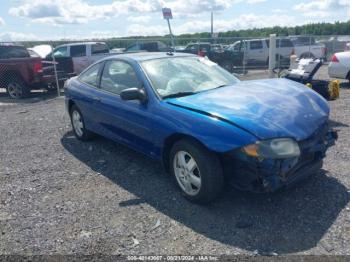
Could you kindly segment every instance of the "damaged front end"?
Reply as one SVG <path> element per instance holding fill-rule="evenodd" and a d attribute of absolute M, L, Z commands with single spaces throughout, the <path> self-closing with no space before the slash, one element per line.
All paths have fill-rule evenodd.
<path fill-rule="evenodd" d="M 281 138 L 265 141 L 260 141 L 255 144 L 246 146 L 242 148 L 226 153 L 223 157 L 225 175 L 229 178 L 231 184 L 239 189 L 251 191 L 259 193 L 276 191 L 281 188 L 289 186 L 311 175 L 316 173 L 321 169 L 324 157 L 328 148 L 334 145 L 338 137 L 337 132 L 329 129 L 327 123 L 314 132 L 308 139 L 298 142 L 288 138 Z"/>

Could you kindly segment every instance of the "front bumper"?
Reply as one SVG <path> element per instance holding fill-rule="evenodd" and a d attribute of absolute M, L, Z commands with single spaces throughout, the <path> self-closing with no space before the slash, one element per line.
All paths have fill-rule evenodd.
<path fill-rule="evenodd" d="M 284 187 L 288 187 L 302 180 L 311 175 L 316 173 L 321 169 L 326 152 L 328 148 L 335 144 L 338 137 L 337 132 L 333 130 L 329 130 L 328 126 L 324 126 L 319 129 L 309 138 L 299 143 L 301 154 L 298 158 L 272 160 L 274 159 L 259 159 L 247 156 L 240 149 L 226 154 L 223 158 L 225 175 L 229 178 L 230 182 L 233 186 L 242 190 L 246 190 L 259 193 L 268 192 L 272 192 Z"/>

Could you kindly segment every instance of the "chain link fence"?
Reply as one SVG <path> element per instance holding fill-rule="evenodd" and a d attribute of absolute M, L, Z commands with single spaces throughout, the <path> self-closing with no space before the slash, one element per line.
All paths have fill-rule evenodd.
<path fill-rule="evenodd" d="M 175 46 L 172 46 L 170 37 L 152 37 L 101 39 L 90 39 L 75 41 L 70 40 L 52 41 L 31 41 L 0 43 L 0 88 L 4 89 L 13 98 L 19 98 L 27 96 L 34 89 L 46 90 L 50 92 L 55 91 L 62 87 L 65 80 L 79 73 L 92 63 L 107 55 L 141 51 L 152 52 L 170 52 L 189 53 L 207 57 L 232 73 L 243 74 L 267 73 L 269 63 L 270 45 L 269 37 L 220 37 L 214 38 L 186 37 L 175 37 Z M 289 68 L 291 57 L 321 59 L 326 63 L 335 52 L 350 51 L 350 36 L 321 36 L 303 35 L 300 36 L 277 37 L 274 56 L 275 68 L 282 69 Z M 87 46 L 86 42 L 91 42 Z M 66 44 L 75 44 L 70 46 Z"/>

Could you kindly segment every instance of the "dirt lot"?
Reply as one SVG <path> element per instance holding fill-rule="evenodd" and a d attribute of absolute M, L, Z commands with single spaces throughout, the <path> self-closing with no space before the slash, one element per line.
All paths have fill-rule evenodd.
<path fill-rule="evenodd" d="M 274 254 L 350 254 L 350 128 L 350 88 L 343 87 L 340 100 L 330 102 L 332 124 L 339 129 L 339 141 L 329 152 L 322 171 L 294 189 L 270 195 L 259 195 L 229 190 L 216 202 L 206 207 L 193 205 L 182 198 L 159 164 L 127 148 L 102 138 L 86 143 L 79 142 L 73 136 L 62 98 L 55 99 L 44 94 L 37 94 L 37 98 L 33 98 L 17 103 L 9 101 L 4 94 L 0 94 L 0 254 L 87 254 L 94 253 L 117 254 Z"/>

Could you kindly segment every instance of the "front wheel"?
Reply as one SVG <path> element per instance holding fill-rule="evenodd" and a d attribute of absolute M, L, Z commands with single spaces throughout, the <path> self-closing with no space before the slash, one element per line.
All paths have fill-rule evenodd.
<path fill-rule="evenodd" d="M 198 142 L 186 139 L 175 143 L 170 153 L 171 173 L 175 179 L 175 181 L 185 198 L 195 203 L 202 204 L 208 203 L 214 200 L 220 193 L 223 187 L 223 171 L 219 160 L 216 155 L 208 150 Z"/>
<path fill-rule="evenodd" d="M 70 111 L 71 125 L 72 123 L 73 130 L 75 135 L 79 140 L 86 141 L 90 140 L 93 136 L 93 134 L 85 128 L 85 124 L 82 113 L 81 112 L 78 108 L 77 106 L 73 105 Z"/>

